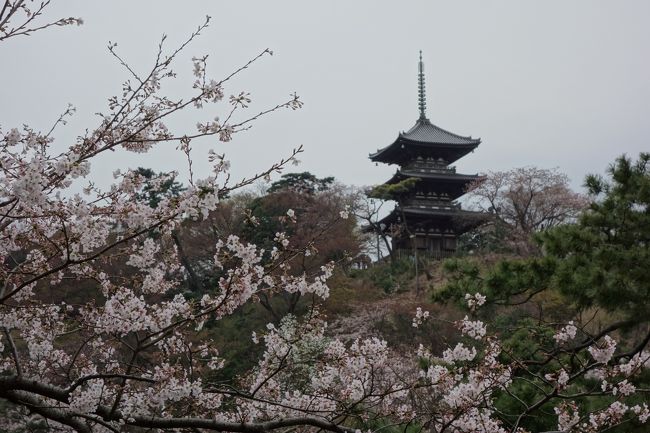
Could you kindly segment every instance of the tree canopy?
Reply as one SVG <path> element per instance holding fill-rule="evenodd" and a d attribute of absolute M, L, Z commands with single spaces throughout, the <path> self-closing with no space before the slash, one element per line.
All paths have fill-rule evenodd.
<path fill-rule="evenodd" d="M 492 224 L 479 230 L 483 237 L 496 237 L 492 244 L 497 243 L 506 246 L 520 254 L 529 254 L 534 252 L 533 234 L 563 224 L 574 221 L 587 204 L 585 197 L 571 190 L 567 176 L 556 169 L 544 169 L 536 167 L 522 167 L 506 171 L 490 172 L 483 178 L 468 187 L 469 197 L 478 209 L 493 216 Z"/>
<path fill-rule="evenodd" d="M 145 201 L 153 208 L 157 207 L 163 197 L 172 197 L 177 196 L 185 189 L 181 183 L 176 181 L 176 173 L 157 173 L 151 169 L 139 167 L 135 172 L 144 179 L 141 189 L 137 196 L 138 199 Z"/>
<path fill-rule="evenodd" d="M 302 172 L 300 173 L 287 173 L 282 175 L 280 180 L 273 182 L 270 186 L 267 192 L 271 193 L 283 190 L 292 190 L 301 193 L 312 194 L 324 191 L 330 188 L 334 182 L 334 177 L 319 178 L 311 173 L 307 172 Z"/>
<path fill-rule="evenodd" d="M 591 342 L 613 332 L 619 332 L 622 353 L 616 356 L 622 361 L 644 352 L 650 340 L 650 310 L 647 300 L 650 293 L 650 196 L 649 154 L 641 154 L 636 162 L 622 155 L 608 170 L 609 178 L 591 175 L 585 180 L 592 202 L 574 223 L 560 225 L 535 234 L 534 238 L 541 249 L 542 257 L 500 259 L 486 266 L 476 259 L 456 259 L 445 262 L 449 283 L 435 294 L 437 300 L 453 299 L 464 304 L 468 293 L 475 293 L 488 299 L 487 313 L 498 317 L 494 324 L 501 329 L 502 337 L 510 355 L 528 360 L 518 374 L 523 380 L 509 391 L 517 398 L 501 394 L 496 404 L 505 413 L 518 413 L 536 406 L 542 410 L 549 400 L 548 395 L 540 391 L 544 385 L 540 381 L 547 372 L 554 354 L 559 354 L 556 340 L 552 338 L 552 323 L 572 319 L 571 335 L 581 335 L 581 342 L 565 352 L 570 355 L 565 366 L 568 375 L 589 387 L 589 379 L 578 379 L 578 373 L 584 366 L 580 353 Z M 609 401 L 605 394 L 592 393 L 583 395 L 581 404 L 596 407 Z M 550 428 L 547 420 L 531 418 L 523 424 L 532 429 Z M 648 384 L 646 376 L 640 384 Z"/>
<path fill-rule="evenodd" d="M 646 271 L 650 266 L 650 214 L 648 210 L 650 177 L 648 171 L 648 154 L 641 154 L 635 163 L 623 155 L 609 169 L 609 179 L 593 175 L 587 177 L 585 184 L 593 201 L 574 223 L 561 225 L 535 234 L 534 240 L 544 253 L 540 258 L 504 260 L 479 279 L 478 270 L 470 265 L 452 261 L 447 265 L 451 270 L 459 272 L 448 289 L 459 294 L 464 290 L 463 282 L 473 281 L 478 284 L 475 288 L 490 296 L 494 300 L 499 299 L 504 302 L 533 296 L 546 290 L 557 290 L 580 310 L 595 306 L 609 310 L 623 312 L 630 317 L 650 317 L 646 300 L 650 292 L 650 277 Z"/>

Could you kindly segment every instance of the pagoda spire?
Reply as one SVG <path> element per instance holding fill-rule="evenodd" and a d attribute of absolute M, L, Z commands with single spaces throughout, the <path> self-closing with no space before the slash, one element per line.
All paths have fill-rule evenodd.
<path fill-rule="evenodd" d="M 426 113 L 425 114 L 426 106 L 425 84 L 424 69 L 424 65 L 422 59 L 422 52 L 421 49 L 419 53 L 418 76 L 418 96 L 419 116 L 419 120 L 427 120 Z"/>

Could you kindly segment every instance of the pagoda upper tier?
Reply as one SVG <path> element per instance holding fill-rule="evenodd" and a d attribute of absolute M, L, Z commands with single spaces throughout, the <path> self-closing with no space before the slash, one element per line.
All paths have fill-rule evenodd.
<path fill-rule="evenodd" d="M 433 124 L 425 117 L 421 116 L 413 127 L 406 132 L 401 132 L 393 143 L 369 156 L 372 161 L 385 163 L 402 165 L 420 156 L 426 158 L 432 158 L 449 165 L 474 150 L 481 142 L 480 138 L 464 137 L 445 130 Z"/>

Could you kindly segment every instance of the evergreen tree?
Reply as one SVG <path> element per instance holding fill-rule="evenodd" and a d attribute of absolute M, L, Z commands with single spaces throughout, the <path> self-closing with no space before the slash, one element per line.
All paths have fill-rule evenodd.
<path fill-rule="evenodd" d="M 288 173 L 281 176 L 281 179 L 271 184 L 267 192 L 272 193 L 284 190 L 291 190 L 300 193 L 312 194 L 328 190 L 334 182 L 334 177 L 319 178 L 311 173 L 309 172 L 303 172 L 301 173 Z"/>
<path fill-rule="evenodd" d="M 450 279 L 449 283 L 433 296 L 439 300 L 455 300 L 459 303 L 466 301 L 466 294 L 483 293 L 492 305 L 482 313 L 499 332 L 503 342 L 505 359 L 520 359 L 513 383 L 508 392 L 498 396 L 495 402 L 504 422 L 521 425 L 533 432 L 553 429 L 553 419 L 547 415 L 554 411 L 548 392 L 543 389 L 553 375 L 550 370 L 562 365 L 571 377 L 586 366 L 591 358 L 584 348 L 601 340 L 606 334 L 614 333 L 620 337 L 620 351 L 613 362 L 625 362 L 646 349 L 650 340 L 650 306 L 647 302 L 650 290 L 650 154 L 643 152 L 635 162 L 622 155 L 608 169 L 608 178 L 594 175 L 587 176 L 585 184 L 593 200 L 589 207 L 574 224 L 561 225 L 534 235 L 543 253 L 541 257 L 509 259 L 490 264 L 476 260 L 458 259 L 445 262 Z M 591 387 L 593 392 L 574 396 L 579 405 L 592 409 L 612 403 L 615 398 L 600 390 L 593 378 L 576 378 L 572 385 Z M 575 344 L 563 348 L 553 334 L 556 323 L 569 322 L 579 329 Z M 647 431 L 640 427 L 628 425 L 615 428 L 610 431 Z M 646 389 L 649 378 L 645 375 L 636 386 Z"/>
<path fill-rule="evenodd" d="M 592 307 L 599 307 L 634 320 L 649 320 L 650 306 L 647 302 L 650 291 L 650 203 L 650 154 L 643 152 L 635 163 L 623 155 L 608 169 L 610 180 L 596 175 L 587 176 L 585 185 L 594 200 L 576 223 L 559 226 L 536 235 L 536 240 L 545 254 L 539 258 L 503 260 L 486 272 L 481 271 L 475 262 L 460 260 L 448 261 L 445 266 L 451 274 L 450 284 L 435 296 L 439 299 L 459 298 L 469 289 L 482 292 L 501 303 L 519 303 L 547 290 L 555 290 L 579 311 Z"/>

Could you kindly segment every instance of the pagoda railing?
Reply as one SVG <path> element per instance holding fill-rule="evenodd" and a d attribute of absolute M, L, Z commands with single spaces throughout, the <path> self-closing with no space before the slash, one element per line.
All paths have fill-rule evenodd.
<path fill-rule="evenodd" d="M 411 171 L 423 173 L 448 174 L 456 174 L 456 166 L 444 167 L 437 167 L 425 166 L 418 164 L 407 164 L 402 167 L 401 171 Z"/>
<path fill-rule="evenodd" d="M 415 207 L 424 209 L 439 210 L 445 210 L 454 211 L 462 209 L 459 203 L 447 200 L 439 200 L 423 197 L 416 197 L 404 201 L 404 207 Z"/>
<path fill-rule="evenodd" d="M 425 158 L 419 157 L 402 166 L 402 170 L 410 170 L 423 172 L 428 173 L 444 173 L 448 174 L 452 173 L 456 173 L 456 166 L 449 166 L 444 160 L 440 159 L 430 158 Z"/>
<path fill-rule="evenodd" d="M 441 158 L 436 159 L 434 158 L 424 158 L 420 156 L 410 161 L 401 168 L 404 170 L 411 170 L 420 171 L 428 173 L 456 173 L 456 167 L 454 166 L 447 165 L 447 162 Z"/>

